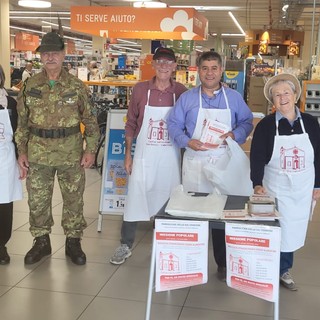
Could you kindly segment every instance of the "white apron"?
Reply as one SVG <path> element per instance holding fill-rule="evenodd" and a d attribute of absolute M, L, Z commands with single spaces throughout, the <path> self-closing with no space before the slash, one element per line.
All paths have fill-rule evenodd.
<path fill-rule="evenodd" d="M 149 106 L 149 101 L 150 91 L 148 91 L 148 99 L 144 114 L 142 126 L 137 138 L 133 161 L 132 172 L 129 177 L 128 188 L 128 193 L 124 213 L 124 221 L 149 221 L 151 217 L 158 213 L 158 212 L 169 198 L 172 190 L 181 183 L 180 162 L 180 149 L 174 146 L 169 138 L 166 120 L 168 113 L 172 107 L 159 107 Z"/>
<path fill-rule="evenodd" d="M 207 179 L 205 173 L 203 172 L 203 168 L 206 163 L 212 161 L 225 153 L 227 146 L 222 144 L 219 148 L 205 151 L 195 151 L 187 147 L 184 154 L 182 172 L 182 177 L 183 187 L 185 191 L 212 193 L 214 190 L 212 183 Z M 202 108 L 201 86 L 199 86 L 199 110 L 195 129 L 191 139 L 200 139 L 202 132 L 205 120 L 209 119 L 221 122 L 229 126 L 231 131 L 231 112 L 229 106 L 228 100 L 223 87 L 221 89 L 225 99 L 227 108 L 225 109 L 206 109 Z"/>
<path fill-rule="evenodd" d="M 312 195 L 314 187 L 315 172 L 314 167 L 314 153 L 312 145 L 305 130 L 302 119 L 300 118 L 303 134 L 285 135 L 279 135 L 278 128 L 278 120 L 276 123 L 276 133 L 273 152 L 270 162 L 265 166 L 265 170 L 263 184 L 269 193 L 277 198 L 278 204 L 278 209 L 281 216 L 280 222 L 281 230 L 281 252 L 292 252 L 303 246 L 305 241 L 312 200 Z"/>
<path fill-rule="evenodd" d="M 22 200 L 22 184 L 19 178 L 19 171 L 15 153 L 15 149 L 14 145 L 12 141 L 13 137 L 13 132 L 10 121 L 9 114 L 9 110 L 7 109 L 7 105 L 2 105 L 5 109 L 0 109 L 0 203 L 9 203 L 18 200 Z"/>

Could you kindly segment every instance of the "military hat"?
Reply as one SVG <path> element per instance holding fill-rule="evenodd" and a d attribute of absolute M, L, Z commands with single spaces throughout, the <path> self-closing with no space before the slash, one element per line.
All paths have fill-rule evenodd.
<path fill-rule="evenodd" d="M 64 48 L 64 43 L 63 39 L 56 33 L 54 32 L 50 32 L 46 34 L 45 34 L 42 39 L 41 44 L 36 50 L 38 52 L 43 52 L 62 51 Z"/>

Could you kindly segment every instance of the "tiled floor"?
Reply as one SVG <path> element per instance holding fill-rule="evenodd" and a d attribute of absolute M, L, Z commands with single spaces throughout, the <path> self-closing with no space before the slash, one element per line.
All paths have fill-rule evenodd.
<path fill-rule="evenodd" d="M 64 250 L 65 239 L 60 224 L 62 202 L 59 190 L 56 186 L 53 202 L 53 211 L 56 223 L 51 234 L 53 254 L 35 265 L 25 266 L 23 261 L 25 253 L 29 250 L 32 244 L 32 238 L 28 230 L 28 208 L 26 199 L 15 203 L 14 222 L 14 231 L 8 246 L 8 250 L 11 256 L 11 264 L 0 267 L 0 320 L 7 320 L 94 320 L 144 320 L 145 313 L 151 251 L 152 223 L 140 223 L 133 255 L 121 267 L 109 264 L 109 258 L 119 243 L 119 233 L 121 222 L 121 216 L 104 215 L 102 233 L 97 233 L 97 225 L 100 189 L 100 175 L 91 168 L 87 173 L 87 179 L 85 197 L 85 214 L 88 224 L 82 243 L 83 248 L 87 255 L 87 264 L 83 266 L 75 266 L 65 257 Z M 229 288 L 215 278 L 216 267 L 209 249 L 209 280 L 207 284 L 190 288 L 154 294 L 151 315 L 151 320 L 205 320 L 209 319 L 222 320 L 260 320 L 273 319 L 273 304 L 241 293 Z M 319 319 L 320 309 L 320 277 L 318 277 L 320 268 L 320 211 L 319 206 L 310 224 L 306 246 L 297 252 L 293 272 L 300 290 L 293 292 L 280 288 L 280 319 L 311 320 Z"/>

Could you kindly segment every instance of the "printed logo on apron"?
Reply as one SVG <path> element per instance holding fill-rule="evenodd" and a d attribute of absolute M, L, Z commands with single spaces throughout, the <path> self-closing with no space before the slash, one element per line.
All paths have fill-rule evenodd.
<path fill-rule="evenodd" d="M 301 149 L 296 147 L 290 148 L 287 149 L 282 146 L 280 149 L 280 168 L 287 171 L 288 172 L 295 172 L 304 171 L 305 169 L 305 151 Z"/>
<path fill-rule="evenodd" d="M 151 146 L 154 145 L 156 146 L 160 144 L 162 146 L 172 146 L 172 144 L 170 140 L 168 131 L 167 127 L 167 123 L 166 121 L 162 119 L 158 120 L 158 119 L 154 120 L 153 118 L 150 118 L 147 133 L 147 140 L 146 144 Z"/>
<path fill-rule="evenodd" d="M 5 127 L 4 123 L 0 122 L 0 140 L 4 140 L 5 142 L 6 138 L 4 134 L 5 132 Z"/>

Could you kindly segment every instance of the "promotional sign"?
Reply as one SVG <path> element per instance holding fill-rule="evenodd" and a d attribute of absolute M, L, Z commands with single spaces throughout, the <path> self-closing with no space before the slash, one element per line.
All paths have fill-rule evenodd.
<path fill-rule="evenodd" d="M 24 32 L 20 32 L 16 34 L 15 39 L 15 50 L 26 51 L 35 51 L 36 49 L 39 45 L 39 36 L 30 34 Z"/>
<path fill-rule="evenodd" d="M 72 30 L 103 37 L 110 38 L 153 39 L 199 40 L 206 40 L 208 36 L 208 20 L 202 15 L 192 8 L 143 8 L 121 7 L 95 6 L 75 6 L 70 9 L 71 15 L 70 25 Z"/>
<path fill-rule="evenodd" d="M 183 288 L 206 283 L 208 279 L 207 268 L 208 270 L 208 221 L 175 220 L 169 219 L 155 219 L 155 226 L 156 256 L 156 292 Z"/>
<path fill-rule="evenodd" d="M 259 298 L 272 302 L 277 302 L 279 298 L 279 276 L 281 231 L 280 227 L 276 227 L 263 225 L 254 225 L 231 223 L 226 223 L 225 229 L 226 235 L 227 278 L 227 282 L 228 286 Z"/>
<path fill-rule="evenodd" d="M 125 130 L 124 130 L 126 119 L 126 114 L 127 110 L 109 110 L 107 122 L 105 147 L 104 156 L 104 164 L 102 178 L 102 184 L 100 202 L 100 213 L 117 213 L 122 214 L 124 209 L 127 192 L 127 186 L 128 178 L 124 166 L 125 144 Z"/>
<path fill-rule="evenodd" d="M 231 88 L 239 92 L 242 96 L 243 98 L 244 94 L 244 72 L 242 71 L 225 71 L 224 74 L 224 82 Z"/>

